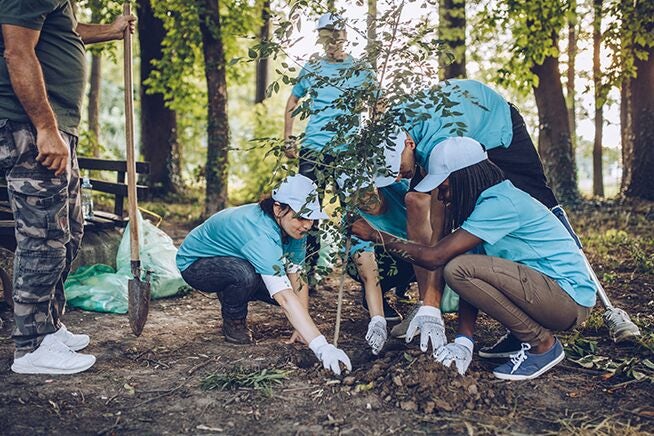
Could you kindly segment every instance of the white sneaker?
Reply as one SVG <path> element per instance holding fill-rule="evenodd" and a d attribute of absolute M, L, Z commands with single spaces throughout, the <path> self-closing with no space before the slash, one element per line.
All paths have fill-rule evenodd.
<path fill-rule="evenodd" d="M 609 330 L 610 337 L 617 343 L 629 340 L 635 340 L 636 337 L 641 335 L 640 329 L 632 322 L 628 314 L 622 309 L 613 307 L 615 308 L 608 309 L 603 315 L 604 320 Z"/>
<path fill-rule="evenodd" d="M 83 349 L 89 345 L 90 339 L 88 335 L 82 334 L 74 334 L 67 330 L 67 329 L 62 322 L 60 329 L 48 336 L 53 336 L 69 348 L 74 351 L 79 351 Z"/>
<path fill-rule="evenodd" d="M 51 334 L 45 336 L 39 347 L 35 350 L 15 360 L 11 367 L 12 371 L 22 374 L 72 374 L 81 372 L 87 370 L 95 363 L 96 359 L 93 355 L 82 354 L 74 352 Z"/>

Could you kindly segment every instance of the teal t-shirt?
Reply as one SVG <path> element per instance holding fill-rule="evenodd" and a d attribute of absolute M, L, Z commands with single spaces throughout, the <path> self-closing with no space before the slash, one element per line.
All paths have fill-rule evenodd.
<path fill-rule="evenodd" d="M 449 137 L 460 136 L 465 136 L 473 138 L 483 145 L 488 150 L 499 147 L 509 147 L 513 136 L 513 130 L 509 105 L 503 97 L 489 87 L 478 81 L 466 79 L 452 79 L 440 83 L 436 92 L 455 105 L 445 108 L 444 105 L 435 106 L 433 101 L 421 101 L 421 107 L 412 110 L 418 114 L 430 115 L 427 119 L 420 121 L 415 121 L 415 116 L 406 123 L 405 128 L 416 144 L 415 154 L 417 162 L 422 168 L 427 169 L 430 154 L 436 145 Z"/>
<path fill-rule="evenodd" d="M 371 215 L 360 211 L 360 216 L 370 223 L 374 228 L 402 239 L 407 239 L 406 224 L 407 226 L 407 213 L 404 198 L 409 189 L 409 180 L 403 179 L 399 181 L 379 189 L 380 194 L 383 195 L 386 203 L 386 208 L 384 212 L 378 215 Z M 374 252 L 374 243 L 367 241 L 363 241 L 353 236 L 351 252 L 363 251 Z"/>
<path fill-rule="evenodd" d="M 349 101 L 353 96 L 353 92 L 365 86 L 376 86 L 376 81 L 373 73 L 367 65 L 349 56 L 342 62 L 330 62 L 323 58 L 308 61 L 302 69 L 292 90 L 292 94 L 296 97 L 301 98 L 308 94 L 310 99 L 310 115 L 301 147 L 321 152 L 328 145 L 331 150 L 338 151 L 345 149 L 347 145 L 331 143 L 340 127 L 347 121 L 352 123 L 346 134 L 350 135 L 359 126 L 359 116 L 357 112 L 356 104 Z M 352 120 L 345 117 L 352 114 Z"/>
<path fill-rule="evenodd" d="M 286 268 L 289 262 L 295 265 L 303 265 L 306 251 L 306 238 L 298 240 L 291 238 L 283 240 L 279 225 L 262 211 L 258 204 L 248 204 L 243 206 L 226 209 L 215 214 L 202 224 L 191 231 L 184 240 L 178 251 L 176 260 L 179 270 L 183 271 L 200 258 L 223 256 L 237 257 L 249 261 L 253 266 L 258 274 L 282 276 L 286 274 Z"/>
<path fill-rule="evenodd" d="M 513 186 L 510 181 L 506 180 L 487 189 L 481 193 L 469 218 L 460 227 L 483 240 L 483 246 L 487 255 L 498 257 L 529 266 L 554 280 L 581 306 L 594 307 L 596 299 L 596 289 L 590 276 L 578 247 L 562 224 L 546 207 L 526 193 Z"/>
<path fill-rule="evenodd" d="M 85 48 L 80 36 L 76 33 L 77 23 L 71 4 L 68 0 L 0 0 L 0 24 L 9 24 L 40 31 L 40 35 L 35 49 L 43 74 L 48 99 L 57 120 L 59 129 L 76 136 L 80 118 L 82 99 L 85 86 L 86 74 Z M 0 119 L 7 119 L 17 122 L 29 122 L 30 120 L 14 92 L 4 58 L 0 55 Z M 4 52 L 4 42 L 0 33 L 0 53 Z"/>

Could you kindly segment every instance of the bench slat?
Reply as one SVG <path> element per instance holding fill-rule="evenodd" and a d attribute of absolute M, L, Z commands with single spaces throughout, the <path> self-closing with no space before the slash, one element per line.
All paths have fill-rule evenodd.
<path fill-rule="evenodd" d="M 126 161 L 118 160 L 111 160 L 92 158 L 78 157 L 78 161 L 80 169 L 91 170 L 101 170 L 123 172 L 127 172 L 127 166 Z M 136 172 L 140 174 L 149 174 L 150 170 L 150 164 L 147 162 L 136 162 Z"/>

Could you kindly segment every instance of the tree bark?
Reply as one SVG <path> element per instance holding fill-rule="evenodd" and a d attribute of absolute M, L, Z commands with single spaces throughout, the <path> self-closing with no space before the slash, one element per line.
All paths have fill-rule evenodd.
<path fill-rule="evenodd" d="M 558 57 L 545 57 L 543 64 L 533 66 L 531 71 L 539 77 L 539 86 L 534 88 L 534 92 L 539 116 L 539 131 L 538 150 L 542 160 L 546 176 L 550 185 L 560 202 L 567 204 L 578 202 L 579 196 L 577 185 L 576 169 L 569 128 L 567 110 L 561 80 Z"/>
<path fill-rule="evenodd" d="M 89 132 L 91 136 L 91 152 L 94 157 L 100 157 L 100 148 L 99 144 L 100 136 L 100 125 L 99 121 L 100 101 L 100 91 L 102 71 L 102 57 L 100 53 L 92 53 L 90 79 L 88 98 L 88 122 Z"/>
<path fill-rule="evenodd" d="M 205 172 L 206 182 L 205 215 L 208 216 L 226 207 L 227 203 L 229 128 L 227 112 L 227 92 L 224 48 L 222 42 L 218 0 L 197 0 L 199 24 L 202 36 L 205 65 L 205 72 L 208 94 L 208 126 L 207 159 Z"/>
<path fill-rule="evenodd" d="M 622 113 L 623 169 L 622 190 L 625 196 L 654 200 L 654 177 L 652 177 L 652 168 L 654 168 L 654 50 L 649 47 L 647 60 L 636 59 L 635 64 L 637 76 L 631 79 L 626 79 L 623 85 Z"/>
<path fill-rule="evenodd" d="M 576 66 L 577 44 L 577 35 L 576 28 L 577 24 L 576 5 L 574 1 L 571 5 L 572 16 L 569 21 L 568 26 L 568 49 L 567 47 L 568 59 L 567 80 L 566 87 L 567 91 L 566 95 L 566 99 L 568 110 L 568 114 L 571 138 L 573 149 L 576 149 L 576 106 L 575 101 L 576 95 L 575 88 Z"/>
<path fill-rule="evenodd" d="M 169 193 L 178 192 L 181 186 L 180 148 L 177 139 L 177 132 L 176 113 L 167 107 L 162 93 L 150 93 L 148 85 L 143 84 L 153 71 L 152 61 L 162 58 L 162 44 L 165 34 L 165 30 L 162 21 L 154 16 L 150 0 L 139 0 L 139 17 L 138 24 L 141 62 L 140 67 L 141 131 L 141 148 L 144 159 L 150 163 L 150 173 L 148 177 L 149 195 L 156 197 L 161 197 Z"/>
<path fill-rule="evenodd" d="M 594 89 L 595 111 L 594 124 L 595 122 L 595 131 L 593 151 L 593 196 L 604 197 L 602 158 L 603 118 L 604 93 L 602 87 L 602 77 L 600 59 L 601 37 L 602 0 L 594 0 L 593 39 L 593 73 Z"/>
<path fill-rule="evenodd" d="M 441 80 L 466 77 L 466 48 L 465 33 L 466 27 L 465 0 L 439 0 L 439 38 L 445 43 L 439 56 L 440 76 Z"/>
<path fill-rule="evenodd" d="M 268 73 L 269 57 L 262 57 L 257 61 L 256 74 L 256 79 L 255 104 L 263 102 L 268 84 Z M 262 7 L 262 23 L 260 31 L 260 43 L 263 44 L 269 41 L 270 33 L 270 0 L 264 0 Z"/>
<path fill-rule="evenodd" d="M 368 0 L 367 25 L 367 44 L 366 49 L 368 56 L 368 60 L 374 72 L 377 68 L 377 22 L 376 24 L 377 16 L 377 0 Z"/>

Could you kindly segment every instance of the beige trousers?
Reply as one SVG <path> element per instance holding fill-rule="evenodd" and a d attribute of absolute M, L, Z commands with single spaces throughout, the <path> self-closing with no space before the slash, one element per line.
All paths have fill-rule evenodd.
<path fill-rule="evenodd" d="M 521 341 L 536 345 L 548 336 L 551 330 L 568 330 L 578 325 L 588 318 L 592 309 L 579 305 L 551 278 L 527 266 L 501 258 L 483 255 L 461 255 L 450 261 L 444 268 L 444 277 L 449 286 L 464 300 L 501 323 Z"/>

